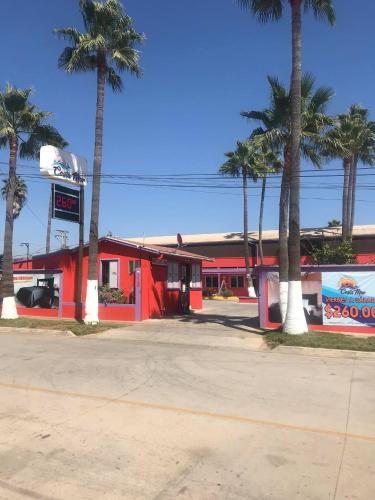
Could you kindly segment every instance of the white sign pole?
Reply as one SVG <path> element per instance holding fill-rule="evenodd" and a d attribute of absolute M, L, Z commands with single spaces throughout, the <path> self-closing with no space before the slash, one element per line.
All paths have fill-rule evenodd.
<path fill-rule="evenodd" d="M 76 307 L 80 317 L 82 318 L 83 309 L 82 304 L 82 275 L 83 261 L 84 239 L 84 188 L 87 184 L 87 160 L 82 157 L 50 145 L 47 145 L 40 148 L 40 169 L 41 175 L 53 180 L 57 180 L 61 182 L 72 184 L 80 187 L 80 209 L 79 232 L 79 246 L 77 263 L 76 282 Z"/>

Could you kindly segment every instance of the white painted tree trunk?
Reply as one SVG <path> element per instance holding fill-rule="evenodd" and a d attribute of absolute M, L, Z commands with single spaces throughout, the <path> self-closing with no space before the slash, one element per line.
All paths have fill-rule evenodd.
<path fill-rule="evenodd" d="M 303 307 L 302 292 L 302 288 L 301 281 L 290 281 L 288 285 L 288 303 L 286 316 L 285 321 L 283 328 L 284 333 L 295 335 L 303 334 L 308 332 L 308 329 L 305 316 Z"/>
<path fill-rule="evenodd" d="M 248 289 L 248 297 L 252 298 L 256 298 L 256 293 L 254 287 L 255 286 L 249 286 Z"/>
<path fill-rule="evenodd" d="M 88 280 L 87 283 L 86 301 L 85 310 L 85 316 L 84 323 L 88 325 L 95 325 L 99 323 L 98 312 L 98 280 Z"/>
<path fill-rule="evenodd" d="M 10 297 L 4 297 L 3 299 L 2 308 L 1 319 L 17 319 L 18 317 L 14 295 Z"/>
<path fill-rule="evenodd" d="M 287 312 L 288 300 L 288 282 L 284 281 L 283 281 L 279 283 L 279 304 L 282 321 L 283 326 L 284 325 L 286 317 Z"/>

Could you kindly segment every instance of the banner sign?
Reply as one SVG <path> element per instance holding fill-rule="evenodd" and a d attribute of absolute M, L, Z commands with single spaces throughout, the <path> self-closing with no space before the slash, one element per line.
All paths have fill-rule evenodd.
<path fill-rule="evenodd" d="M 375 327 L 375 272 L 357 272 L 343 273 L 335 272 L 333 273 L 323 273 L 322 282 L 323 316 L 323 325 L 364 326 Z"/>
<path fill-rule="evenodd" d="M 52 184 L 52 217 L 55 218 L 79 223 L 80 219 L 80 191 L 72 189 L 56 184 Z"/>
<path fill-rule="evenodd" d="M 52 179 L 80 186 L 87 186 L 87 162 L 85 158 L 76 155 L 52 146 L 47 145 L 40 148 L 40 171 L 42 175 Z"/>
<path fill-rule="evenodd" d="M 304 311 L 307 324 L 312 325 L 323 325 L 322 311 L 323 307 L 322 302 L 322 273 L 318 272 L 311 272 L 301 274 L 302 295 Z M 279 303 L 279 276 L 277 272 L 269 272 L 267 276 L 268 280 L 268 320 L 272 323 L 281 324 L 281 315 Z"/>
<path fill-rule="evenodd" d="M 31 308 L 56 309 L 59 307 L 61 280 L 60 273 L 51 273 L 47 271 L 44 273 L 36 273 L 14 274 L 14 287 L 16 304 L 22 307 Z"/>

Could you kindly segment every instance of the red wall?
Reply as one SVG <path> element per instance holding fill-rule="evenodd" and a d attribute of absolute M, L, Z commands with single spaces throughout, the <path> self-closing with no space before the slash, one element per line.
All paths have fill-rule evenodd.
<path fill-rule="evenodd" d="M 245 259 L 242 257 L 229 257 L 227 258 L 214 258 L 212 262 L 203 261 L 203 269 L 216 268 L 245 268 Z M 356 254 L 356 262 L 359 264 L 375 264 L 375 253 L 365 254 Z M 264 256 L 264 265 L 275 266 L 273 265 L 278 265 L 278 256 Z M 308 265 L 313 264 L 311 256 L 301 256 L 301 265 Z M 250 256 L 250 264 L 253 268 L 257 263 L 256 259 Z"/>
<path fill-rule="evenodd" d="M 119 288 L 123 289 L 126 297 L 135 297 L 135 273 L 129 273 L 129 261 L 141 260 L 141 319 L 158 318 L 168 315 L 179 314 L 179 290 L 167 290 L 167 266 L 153 265 L 152 260 L 158 256 L 139 249 L 135 249 L 115 242 L 99 241 L 97 274 L 100 280 L 100 260 L 119 260 L 118 274 Z M 14 269 L 18 270 L 31 269 L 48 269 L 63 270 L 62 287 L 62 318 L 81 318 L 85 314 L 80 305 L 75 303 L 78 251 L 65 250 L 45 256 L 35 256 L 29 264 L 24 261 L 14 263 Z M 99 318 L 103 320 L 124 321 L 134 321 L 136 317 L 136 306 L 131 304 L 122 305 L 118 304 L 109 305 L 99 304 Z M 57 317 L 59 310 L 33 309 L 23 308 L 19 310 L 20 315 L 29 315 Z M 83 278 L 82 299 L 83 305 L 86 297 L 86 288 L 88 265 L 88 248 L 85 248 L 83 264 Z M 202 309 L 202 292 L 200 288 L 191 293 L 192 307 L 196 309 Z M 179 259 L 163 256 L 168 259 L 178 261 Z M 191 260 L 183 259 L 183 262 L 191 263 Z"/>

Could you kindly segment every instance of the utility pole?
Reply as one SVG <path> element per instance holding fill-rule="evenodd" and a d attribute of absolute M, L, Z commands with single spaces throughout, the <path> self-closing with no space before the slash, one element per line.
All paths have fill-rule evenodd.
<path fill-rule="evenodd" d="M 48 221 L 47 229 L 46 242 L 46 254 L 49 254 L 50 250 L 51 229 L 52 209 L 52 191 L 53 187 L 51 184 L 51 189 L 49 202 Z"/>
<path fill-rule="evenodd" d="M 20 243 L 20 246 L 24 246 L 26 247 L 27 255 L 27 263 L 26 261 L 27 268 L 28 270 L 29 256 L 29 246 L 30 246 L 28 242 L 24 242 Z"/>
<path fill-rule="evenodd" d="M 65 230 L 56 230 L 56 234 L 57 233 L 54 237 L 60 241 L 60 248 L 62 249 L 66 249 L 68 245 L 67 244 L 69 231 Z"/>

